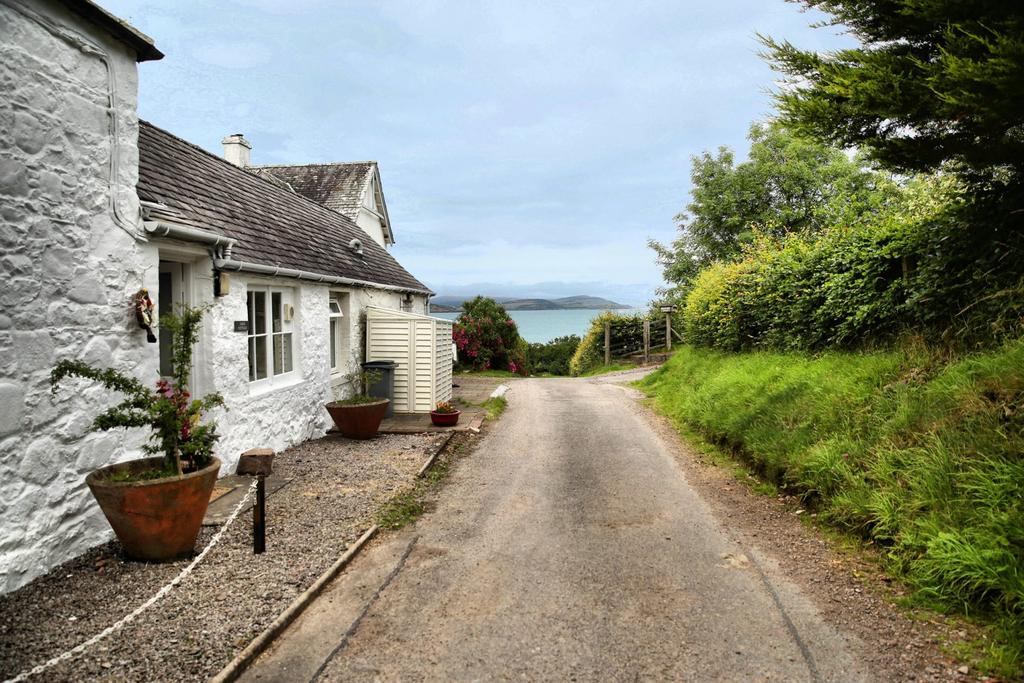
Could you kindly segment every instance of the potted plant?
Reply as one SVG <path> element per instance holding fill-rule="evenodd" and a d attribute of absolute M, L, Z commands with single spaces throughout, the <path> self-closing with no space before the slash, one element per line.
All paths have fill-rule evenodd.
<path fill-rule="evenodd" d="M 443 401 L 437 403 L 436 408 L 430 412 L 432 423 L 436 426 L 455 426 L 458 422 L 460 412 L 452 403 Z"/>
<path fill-rule="evenodd" d="M 374 382 L 378 373 L 371 371 L 357 371 L 347 376 L 347 383 L 354 387 L 355 393 L 350 398 L 332 401 L 325 406 L 339 432 L 345 437 L 355 439 L 370 439 L 376 435 L 387 410 L 389 399 L 367 396 L 366 387 Z"/>
<path fill-rule="evenodd" d="M 140 381 L 111 369 L 100 369 L 76 360 L 61 360 L 51 372 L 51 388 L 56 393 L 58 384 L 68 377 L 80 377 L 100 382 L 106 389 L 124 394 L 124 400 L 96 417 L 92 425 L 94 431 L 148 426 L 152 431 L 150 442 L 143 447 L 150 457 L 104 467 L 88 474 L 86 482 L 129 558 L 150 561 L 165 561 L 190 555 L 194 550 L 195 543 L 221 464 L 212 452 L 218 436 L 214 422 L 201 423 L 202 413 L 214 407 L 223 405 L 223 398 L 216 393 L 194 400 L 187 389 L 191 372 L 192 348 L 197 340 L 203 308 L 182 307 L 179 315 L 164 315 L 159 324 L 170 332 L 173 373 L 170 379 L 160 378 L 152 389 Z"/>

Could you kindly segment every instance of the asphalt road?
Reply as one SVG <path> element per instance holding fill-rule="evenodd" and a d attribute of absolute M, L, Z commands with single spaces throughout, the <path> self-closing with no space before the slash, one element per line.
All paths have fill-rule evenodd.
<path fill-rule="evenodd" d="M 674 459 L 673 448 L 651 427 L 630 390 L 606 382 L 578 380 L 527 380 L 515 383 L 505 415 L 490 430 L 471 457 L 463 459 L 442 492 L 438 508 L 407 530 L 373 546 L 247 675 L 248 680 L 589 680 L 860 681 L 871 677 L 856 655 L 860 644 L 824 623 L 811 602 L 756 548 L 740 546 L 685 480 Z"/>

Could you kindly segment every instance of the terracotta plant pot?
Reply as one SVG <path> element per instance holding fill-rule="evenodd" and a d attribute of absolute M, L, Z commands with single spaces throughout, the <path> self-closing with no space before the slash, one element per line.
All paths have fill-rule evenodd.
<path fill-rule="evenodd" d="M 456 411 L 451 413 L 442 413 L 434 411 L 430 412 L 432 423 L 436 426 L 453 426 L 457 424 L 460 415 L 460 411 Z"/>
<path fill-rule="evenodd" d="M 376 435 L 389 403 L 388 398 L 370 403 L 358 404 L 347 404 L 343 402 L 335 402 L 329 403 L 325 406 L 338 430 L 347 438 L 360 439 L 367 439 L 372 438 Z"/>
<path fill-rule="evenodd" d="M 132 559 L 161 562 L 186 557 L 193 553 L 195 544 L 221 464 L 216 458 L 204 469 L 183 475 L 143 481 L 109 481 L 110 475 L 116 472 L 139 472 L 160 468 L 164 463 L 163 457 L 152 457 L 104 467 L 89 474 L 86 482 L 121 544 L 127 557 Z"/>

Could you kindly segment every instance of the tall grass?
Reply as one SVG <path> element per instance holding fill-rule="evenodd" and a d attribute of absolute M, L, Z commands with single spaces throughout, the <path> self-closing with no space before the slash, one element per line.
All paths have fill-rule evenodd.
<path fill-rule="evenodd" d="M 878 542 L 892 567 L 924 595 L 967 613 L 995 616 L 1005 637 L 991 664 L 1008 676 L 1021 673 L 1024 651 L 1024 339 L 995 350 L 947 362 L 918 345 L 892 352 L 808 354 L 767 352 L 737 354 L 685 347 L 660 370 L 641 382 L 662 412 L 731 448 L 773 482 L 802 494 L 827 522 Z"/>

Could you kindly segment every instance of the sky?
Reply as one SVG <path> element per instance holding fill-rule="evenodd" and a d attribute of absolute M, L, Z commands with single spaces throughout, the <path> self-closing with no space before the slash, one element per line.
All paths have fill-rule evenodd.
<path fill-rule="evenodd" d="M 630 2 L 509 0 L 490 2 L 275 0 L 99 0 L 105 8 L 151 36 L 166 58 L 140 64 L 139 116 L 219 155 L 223 136 L 241 132 L 252 144 L 253 164 L 377 160 L 396 241 L 392 253 L 413 274 L 440 294 L 532 296 L 598 295 L 629 304 L 645 304 L 663 282 L 647 240 L 671 241 L 677 232 L 673 218 L 687 204 L 691 156 L 726 145 L 745 155 L 749 125 L 772 115 L 770 92 L 777 77 L 759 56 L 758 32 L 822 51 L 850 44 L 835 28 L 810 28 L 823 17 L 781 0 L 749 0 Z"/>

